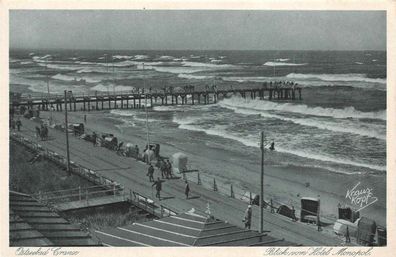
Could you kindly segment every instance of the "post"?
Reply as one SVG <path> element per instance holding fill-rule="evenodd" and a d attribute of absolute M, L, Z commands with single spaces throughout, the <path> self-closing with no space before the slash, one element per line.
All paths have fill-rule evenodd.
<path fill-rule="evenodd" d="M 262 130 L 261 135 L 261 147 L 260 145 L 261 151 L 261 170 L 260 189 L 260 233 L 263 233 L 263 215 L 264 205 L 263 207 L 264 201 L 264 149 L 264 133 Z"/>
<path fill-rule="evenodd" d="M 86 189 L 86 202 L 88 205 L 88 189 Z"/>
<path fill-rule="evenodd" d="M 81 202 L 81 186 L 79 186 L 79 199 Z"/>
<path fill-rule="evenodd" d="M 67 107 L 67 92 L 65 89 L 64 93 L 65 107 L 65 126 L 66 142 L 67 160 L 67 171 L 69 177 L 71 175 L 70 170 L 70 159 L 69 146 L 68 129 L 68 124 Z"/>

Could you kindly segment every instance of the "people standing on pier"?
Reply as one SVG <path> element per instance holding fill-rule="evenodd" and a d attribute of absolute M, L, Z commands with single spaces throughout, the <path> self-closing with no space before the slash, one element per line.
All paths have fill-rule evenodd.
<path fill-rule="evenodd" d="M 16 122 L 17 129 L 19 132 L 22 125 L 21 120 L 18 118 Z"/>
<path fill-rule="evenodd" d="M 162 180 L 161 182 L 160 177 L 157 177 L 157 181 L 156 181 L 152 184 L 152 188 L 154 185 L 156 189 L 156 194 L 155 196 L 160 200 L 161 200 L 160 196 L 160 192 L 162 189 Z"/>
<path fill-rule="evenodd" d="M 248 206 L 248 207 L 245 212 L 245 216 L 243 222 L 244 220 L 245 225 L 245 229 L 249 229 L 250 231 L 251 225 L 252 213 L 252 209 L 251 207 L 253 206 L 249 205 Z"/>
<path fill-rule="evenodd" d="M 153 178 L 154 172 L 154 166 L 153 168 L 152 164 L 150 164 L 148 170 L 147 176 L 149 177 L 149 181 L 152 182 L 154 182 L 154 176 Z"/>
<path fill-rule="evenodd" d="M 190 198 L 189 197 L 190 188 L 189 185 L 188 181 L 186 179 L 185 183 L 186 183 L 185 187 L 185 191 L 186 199 Z"/>

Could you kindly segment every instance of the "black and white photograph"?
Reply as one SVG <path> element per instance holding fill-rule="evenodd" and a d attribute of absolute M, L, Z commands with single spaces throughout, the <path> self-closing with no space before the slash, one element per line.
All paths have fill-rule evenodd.
<path fill-rule="evenodd" d="M 353 246 L 368 252 L 387 246 L 387 189 L 387 131 L 387 90 L 387 10 L 382 10 L 170 9 L 59 9 L 9 9 L 8 86 L 8 133 L 9 143 L 8 194 L 9 224 L 8 245 L 18 255 L 60 254 L 78 247 L 150 247 L 261 247 L 266 255 L 289 255 L 294 247 L 303 248 L 302 254 L 319 254 L 323 247 L 344 247 L 331 253 L 351 256 L 357 253 Z"/>

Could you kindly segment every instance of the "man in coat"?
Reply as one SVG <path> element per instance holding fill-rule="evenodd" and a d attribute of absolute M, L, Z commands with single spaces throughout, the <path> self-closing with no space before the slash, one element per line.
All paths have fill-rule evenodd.
<path fill-rule="evenodd" d="M 248 207 L 245 212 L 244 222 L 245 224 L 245 229 L 249 229 L 249 231 L 251 227 L 252 211 L 251 205 L 248 205 Z"/>
<path fill-rule="evenodd" d="M 157 181 L 156 181 L 152 184 L 152 188 L 154 185 L 156 189 L 156 194 L 155 196 L 160 200 L 161 200 L 160 196 L 160 192 L 162 189 L 162 182 L 158 176 Z"/>

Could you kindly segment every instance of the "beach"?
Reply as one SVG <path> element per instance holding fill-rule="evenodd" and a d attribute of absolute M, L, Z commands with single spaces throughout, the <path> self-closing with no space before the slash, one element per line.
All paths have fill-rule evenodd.
<path fill-rule="evenodd" d="M 300 206 L 300 197 L 319 197 L 321 201 L 321 215 L 331 220 L 335 220 L 338 216 L 337 204 L 350 206 L 350 200 L 346 199 L 346 192 L 360 182 L 360 186 L 373 188 L 373 194 L 378 198 L 377 202 L 361 211 L 360 215 L 374 219 L 378 225 L 386 226 L 386 198 L 385 177 L 372 174 L 346 174 L 330 172 L 323 169 L 288 165 L 284 166 L 271 165 L 271 153 L 267 150 L 265 161 L 264 191 L 265 199 L 274 199 L 274 201 L 288 205 Z M 259 186 L 260 166 L 260 152 L 256 149 L 257 155 L 251 155 L 249 150 L 243 155 L 231 149 L 225 149 L 221 146 L 221 139 L 199 132 L 194 135 L 189 130 L 177 129 L 177 125 L 167 131 L 156 131 L 155 122 L 151 122 L 150 136 L 152 141 L 161 145 L 161 155 L 169 157 L 176 152 L 185 153 L 188 157 L 188 166 L 193 169 L 197 169 L 202 173 L 216 178 L 219 184 L 232 184 L 236 187 L 256 193 L 260 192 Z M 109 111 L 99 111 L 95 112 L 69 112 L 69 123 L 83 123 L 85 114 L 87 118 L 86 128 L 97 133 L 113 133 L 121 142 L 137 144 L 141 150 L 146 143 L 145 127 L 136 127 L 132 130 L 127 130 L 121 126 L 121 121 L 117 124 L 109 115 Z M 62 124 L 64 120 L 64 113 L 52 112 L 55 123 Z M 51 115 L 47 112 L 41 112 L 41 116 L 44 120 Z M 248 148 L 240 143 L 234 142 L 238 148 Z M 220 140 L 219 144 L 213 143 Z M 133 117 L 129 121 L 134 122 Z"/>

